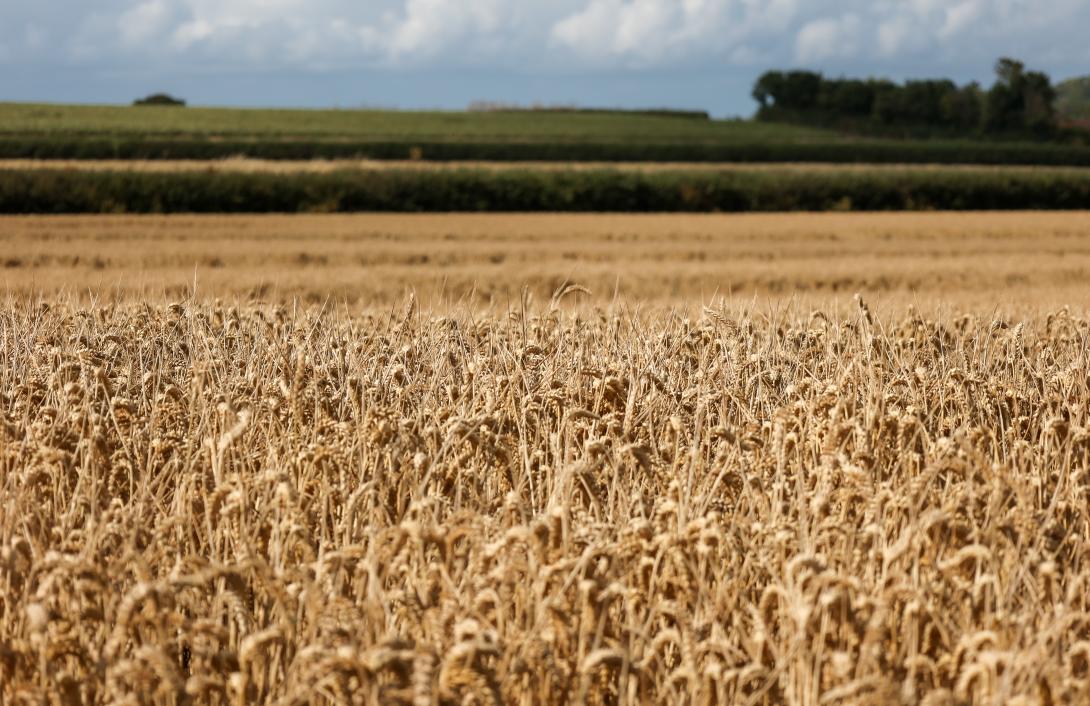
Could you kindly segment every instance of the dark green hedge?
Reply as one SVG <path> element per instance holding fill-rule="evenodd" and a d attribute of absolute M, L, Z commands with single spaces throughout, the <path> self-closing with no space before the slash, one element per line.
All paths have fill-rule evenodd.
<path fill-rule="evenodd" d="M 822 143 L 666 143 L 620 142 L 616 143 L 456 142 L 423 142 L 401 141 L 384 142 L 186 138 L 13 135 L 0 135 L 0 158 L 48 159 L 205 160 L 239 156 L 275 160 L 339 159 L 360 158 L 390 160 L 420 157 L 429 160 L 665 162 L 745 162 L 762 163 L 791 162 L 1028 165 L 1057 166 L 1090 166 L 1090 147 L 1055 143 L 869 140 Z"/>
<path fill-rule="evenodd" d="M 610 171 L 551 172 L 515 171 L 343 171 L 320 174 L 290 174 L 211 172 L 154 173 L 41 170 L 0 170 L 0 213 L 352 212 L 357 211 L 435 212 L 452 211 L 599 211 L 634 212 L 769 211 L 980 209 L 1090 209 L 1090 173 L 1049 170 L 1012 172 L 963 170 L 900 171 L 896 170 L 673 172 L 645 173 Z"/>

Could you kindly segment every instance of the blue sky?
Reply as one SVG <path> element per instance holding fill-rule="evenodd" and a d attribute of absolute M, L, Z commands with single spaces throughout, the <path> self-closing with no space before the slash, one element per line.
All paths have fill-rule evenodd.
<path fill-rule="evenodd" d="M 36 0 L 0 0 L 0 100 L 123 102 L 152 91 L 170 91 L 196 104 L 220 105 L 460 108 L 474 101 L 640 107 L 667 106 L 708 109 L 717 115 L 749 114 L 754 106 L 748 95 L 753 78 L 768 67 L 807 67 L 835 74 L 890 76 L 894 78 L 944 76 L 990 83 L 991 66 L 999 55 L 1014 55 L 1060 79 L 1090 73 L 1090 0 L 545 0 Z"/>

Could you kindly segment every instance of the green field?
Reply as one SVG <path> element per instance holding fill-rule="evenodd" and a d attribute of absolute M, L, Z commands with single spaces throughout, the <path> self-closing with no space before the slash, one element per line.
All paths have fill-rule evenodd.
<path fill-rule="evenodd" d="M 531 112 L 405 112 L 366 110 L 293 110 L 0 104 L 0 158 L 59 159 L 214 159 L 236 156 L 270 159 L 421 158 L 431 160 L 681 162 L 784 162 L 986 164 L 1090 166 L 1090 147 L 1056 143 L 873 139 L 814 128 L 736 120 L 726 121 L 627 113 Z"/>
<path fill-rule="evenodd" d="M 175 137 L 208 137 L 213 136 L 294 139 L 464 141 L 563 142 L 582 143 L 603 141 L 614 142 L 730 143 L 759 141 L 824 142 L 837 136 L 819 129 L 745 121 L 724 121 L 636 114 L 520 111 L 508 112 L 410 112 L 373 110 L 308 110 L 49 105 L 0 103 L 0 132 L 45 135 L 91 135 Z"/>

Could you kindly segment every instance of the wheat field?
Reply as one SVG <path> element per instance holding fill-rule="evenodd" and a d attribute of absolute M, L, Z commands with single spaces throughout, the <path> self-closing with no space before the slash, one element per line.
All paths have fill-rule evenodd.
<path fill-rule="evenodd" d="M 1063 704 L 1090 700 L 1090 324 L 1077 272 L 1088 235 L 1086 214 L 1024 215 L 986 221 L 983 216 L 813 217 L 641 221 L 538 220 L 469 219 L 449 244 L 439 218 L 393 222 L 336 218 L 315 221 L 195 219 L 5 219 L 5 294 L 0 326 L 0 704 L 486 704 Z M 359 253 L 420 251 L 458 261 L 515 292 L 509 299 L 441 298 L 428 290 L 434 258 L 403 271 L 375 270 L 389 291 L 338 300 L 336 270 L 347 248 Z M 72 279 L 105 270 L 116 284 L 158 257 L 167 276 L 205 246 L 220 254 L 223 280 L 177 291 Z M 718 273 L 783 267 L 781 290 L 755 282 L 741 296 L 655 288 L 694 276 L 683 256 L 704 244 Z M 306 270 L 312 290 L 250 291 L 249 267 L 268 274 L 299 248 L 327 254 L 326 264 Z M 522 227 L 527 263 L 485 263 L 489 253 L 521 251 L 512 223 Z M 609 272 L 640 275 L 623 295 L 597 288 Z M 532 259 L 551 277 L 571 250 L 571 281 L 532 280 Z M 49 261 L 64 249 L 107 262 L 102 268 Z M 841 289 L 813 287 L 828 272 L 852 275 Z M 218 229 L 240 233 L 235 241 L 187 240 Z"/>
<path fill-rule="evenodd" d="M 1017 304 L 1035 314 L 1081 301 L 1090 272 L 1090 212 L 1015 213 L 861 213 L 706 215 L 433 214 L 214 216 L 0 216 L 0 293 L 22 298 L 70 296 L 99 301 L 174 301 L 185 297 L 253 299 L 289 303 L 399 306 L 411 292 L 423 306 L 509 307 L 520 301 L 525 288 L 541 303 L 566 283 L 580 284 L 592 293 L 573 295 L 585 303 L 601 304 L 619 300 L 696 308 L 719 297 L 770 301 L 803 298 L 814 305 L 849 304 L 855 292 L 901 306 L 948 303 L 964 310 Z"/>

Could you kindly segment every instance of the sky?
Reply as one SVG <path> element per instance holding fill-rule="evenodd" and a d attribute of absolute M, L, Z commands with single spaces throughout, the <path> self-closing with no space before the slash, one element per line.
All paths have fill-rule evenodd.
<path fill-rule="evenodd" d="M 167 91 L 198 105 L 337 107 L 460 108 L 474 101 L 612 107 L 672 107 L 710 110 L 716 116 L 749 115 L 755 106 L 748 93 L 755 78 L 768 68 L 808 68 L 834 75 L 904 77 L 946 77 L 990 83 L 993 63 L 1000 56 L 1014 56 L 1058 79 L 1090 73 L 1090 0 L 0 0 L 0 101 L 123 103 L 152 92 Z"/>

